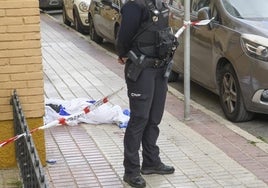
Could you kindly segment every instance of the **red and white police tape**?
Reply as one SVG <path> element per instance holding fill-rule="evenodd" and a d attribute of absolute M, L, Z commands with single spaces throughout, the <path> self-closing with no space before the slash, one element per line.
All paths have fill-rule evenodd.
<path fill-rule="evenodd" d="M 206 25 L 210 23 L 214 18 L 213 16 L 213 18 L 204 20 L 191 22 L 192 21 L 186 22 L 188 21 L 184 21 L 184 25 L 175 33 L 175 37 L 178 38 L 183 32 L 186 28 L 186 27 L 190 25 L 191 26 L 193 26 L 198 25 L 196 26 Z"/>
<path fill-rule="evenodd" d="M 77 120 L 82 116 L 85 114 L 88 114 L 89 112 L 94 110 L 103 104 L 108 102 L 112 96 L 116 95 L 119 91 L 120 91 L 125 87 L 123 87 L 118 90 L 107 96 L 97 101 L 89 106 L 85 107 L 81 112 L 75 113 L 71 115 L 65 117 L 61 117 L 56 120 L 46 124 L 46 125 L 41 126 L 34 129 L 30 131 L 30 135 L 31 134 L 39 130 L 42 130 L 57 126 L 62 125 L 64 125 L 71 121 Z M 6 140 L 0 142 L 0 148 L 10 143 L 15 141 L 24 136 L 26 136 L 26 132 L 20 134 Z"/>

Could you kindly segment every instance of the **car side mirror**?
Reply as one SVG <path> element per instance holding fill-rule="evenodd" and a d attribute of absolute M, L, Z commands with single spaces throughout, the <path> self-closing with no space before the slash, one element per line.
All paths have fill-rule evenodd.
<path fill-rule="evenodd" d="M 212 18 L 211 14 L 211 10 L 210 7 L 204 7 L 199 10 L 198 11 L 197 16 L 198 20 L 203 20 L 210 19 Z M 211 30 L 213 27 L 212 23 L 211 21 L 208 25 L 208 26 Z"/>

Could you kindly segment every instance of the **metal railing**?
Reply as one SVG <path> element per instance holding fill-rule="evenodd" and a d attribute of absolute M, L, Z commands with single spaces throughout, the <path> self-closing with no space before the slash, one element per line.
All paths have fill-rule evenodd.
<path fill-rule="evenodd" d="M 36 149 L 27 124 L 19 99 L 15 89 L 11 99 L 11 104 L 13 107 L 14 125 L 15 135 L 26 133 L 24 134 L 26 135 L 21 137 L 15 142 L 16 156 L 23 183 L 24 188 L 48 188 L 42 166 Z"/>

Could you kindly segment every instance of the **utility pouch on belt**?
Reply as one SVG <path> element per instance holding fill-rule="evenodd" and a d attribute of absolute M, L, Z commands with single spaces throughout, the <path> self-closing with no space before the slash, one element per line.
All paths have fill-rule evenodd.
<path fill-rule="evenodd" d="M 158 44 L 156 48 L 156 51 L 157 55 L 160 59 L 164 59 L 169 56 L 172 51 L 173 45 L 174 47 L 174 42 L 175 38 L 170 28 L 166 28 L 166 29 L 161 30 L 157 32 L 158 40 L 157 38 Z"/>
<path fill-rule="evenodd" d="M 145 58 L 145 55 L 141 55 L 140 57 L 137 57 L 135 53 L 131 50 L 130 50 L 128 54 L 128 58 L 133 62 L 128 66 L 127 70 L 127 74 L 126 72 L 128 78 L 133 81 L 136 81 L 138 78 L 143 69 L 144 69 L 143 62 Z"/>

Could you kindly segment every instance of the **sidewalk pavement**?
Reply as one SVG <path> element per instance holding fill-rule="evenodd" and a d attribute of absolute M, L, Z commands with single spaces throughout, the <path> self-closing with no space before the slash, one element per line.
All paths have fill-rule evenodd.
<path fill-rule="evenodd" d="M 268 148 L 267 144 L 242 130 L 210 111 L 191 101 L 191 120 L 184 121 L 184 112 L 183 95 L 174 89 L 169 88 L 164 115 L 160 127 L 161 131 L 158 143 L 161 150 L 161 158 L 166 164 L 175 166 L 176 172 L 171 175 L 150 175 L 144 176 L 148 188 L 218 188 L 222 187 L 227 188 L 261 188 L 268 187 Z M 45 87 L 45 94 L 47 98 L 57 98 L 67 100 L 82 97 L 93 99 L 99 99 L 125 86 L 123 75 L 123 66 L 116 63 L 116 56 L 108 52 L 75 31 L 66 27 L 47 15 L 41 13 L 41 25 L 42 47 Z M 55 160 L 56 164 L 49 164 L 45 167 L 46 179 L 50 188 L 111 188 L 130 187 L 122 181 L 124 171 L 123 166 L 123 142 L 124 130 L 115 125 L 106 124 L 100 125 L 81 124 L 77 126 L 61 126 L 45 130 L 47 156 L 47 160 Z M 128 108 L 128 100 L 125 88 L 109 101 L 124 108 Z"/>

